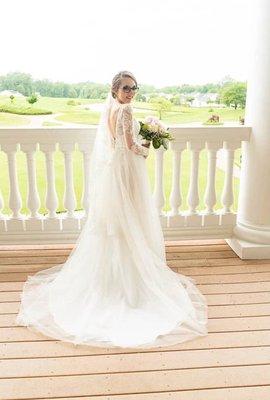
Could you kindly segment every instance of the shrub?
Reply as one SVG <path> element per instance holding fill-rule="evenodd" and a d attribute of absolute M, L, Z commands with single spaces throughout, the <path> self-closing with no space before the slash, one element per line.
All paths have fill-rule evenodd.
<path fill-rule="evenodd" d="M 9 113 L 23 115 L 43 115 L 52 114 L 52 111 L 35 108 L 27 106 L 15 106 L 12 104 L 10 104 L 8 105 L 5 104 L 0 106 L 0 112 L 4 112 Z"/>
<path fill-rule="evenodd" d="M 38 101 L 38 97 L 34 94 L 33 94 L 27 98 L 28 103 L 32 105 Z"/>
<path fill-rule="evenodd" d="M 69 99 L 71 100 L 68 100 L 66 104 L 68 105 L 75 106 L 77 105 L 81 105 L 81 102 L 73 100 L 74 99 Z"/>

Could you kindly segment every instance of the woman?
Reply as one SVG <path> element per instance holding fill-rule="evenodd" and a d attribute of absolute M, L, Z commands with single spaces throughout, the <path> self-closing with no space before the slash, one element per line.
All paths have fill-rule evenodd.
<path fill-rule="evenodd" d="M 137 89 L 137 81 L 129 71 L 121 71 L 114 78 L 100 120 L 91 157 L 89 176 L 89 206 L 87 219 L 73 249 L 65 263 L 51 267 L 28 277 L 22 292 L 20 309 L 16 320 L 18 324 L 51 337 L 76 344 L 84 344 L 96 346 L 149 348 L 159 346 L 168 346 L 207 334 L 207 304 L 205 298 L 195 285 L 194 280 L 172 271 L 166 264 L 165 247 L 163 235 L 157 210 L 153 202 L 147 173 L 146 160 L 149 150 L 140 140 L 138 135 L 140 124 L 132 115 L 131 102 Z"/>

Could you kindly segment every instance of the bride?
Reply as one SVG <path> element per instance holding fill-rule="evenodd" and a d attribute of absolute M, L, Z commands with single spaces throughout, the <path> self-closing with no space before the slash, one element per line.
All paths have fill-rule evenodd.
<path fill-rule="evenodd" d="M 173 345 L 200 336 L 207 335 L 207 305 L 205 297 L 196 286 L 193 279 L 172 271 L 166 264 L 165 245 L 158 213 L 153 201 L 147 173 L 146 158 L 150 149 L 142 143 L 138 134 L 141 124 L 133 117 L 131 102 L 138 87 L 135 77 L 129 71 L 121 71 L 113 79 L 100 119 L 90 162 L 89 179 L 89 206 L 85 223 L 72 251 L 66 262 L 38 272 L 26 279 L 21 296 L 20 308 L 16 318 L 17 324 L 26 326 L 31 330 L 42 333 L 47 336 L 72 343 L 104 347 L 126 347 L 147 348 Z"/>

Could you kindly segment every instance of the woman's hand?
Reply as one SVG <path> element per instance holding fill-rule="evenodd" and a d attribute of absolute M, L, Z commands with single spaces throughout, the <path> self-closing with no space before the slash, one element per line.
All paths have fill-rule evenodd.
<path fill-rule="evenodd" d="M 151 143 L 150 142 L 148 143 L 142 143 L 143 146 L 149 148 Z"/>
<path fill-rule="evenodd" d="M 149 148 L 151 143 L 150 142 L 148 143 L 142 143 L 142 146 L 146 147 L 147 149 L 148 147 L 148 151 L 147 155 L 143 155 L 144 158 L 147 158 L 149 154 Z"/>

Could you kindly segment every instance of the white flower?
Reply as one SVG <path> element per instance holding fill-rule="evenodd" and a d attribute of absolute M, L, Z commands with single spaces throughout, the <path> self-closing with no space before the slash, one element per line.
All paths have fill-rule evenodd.
<path fill-rule="evenodd" d="M 158 125 L 151 125 L 151 131 L 157 133 L 158 131 Z"/>
<path fill-rule="evenodd" d="M 147 123 L 154 124 L 158 122 L 159 120 L 157 117 L 153 116 L 149 116 L 145 118 L 145 122 Z"/>

